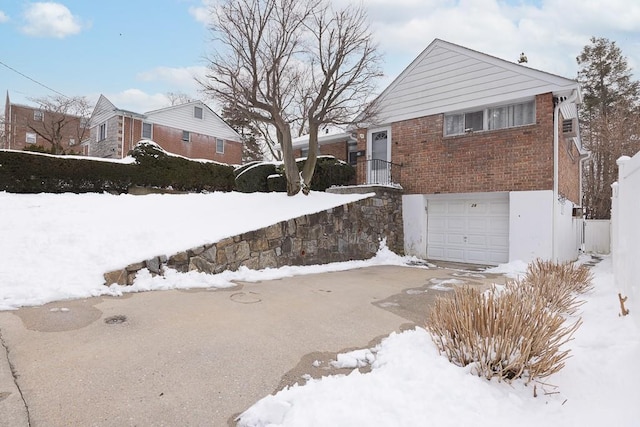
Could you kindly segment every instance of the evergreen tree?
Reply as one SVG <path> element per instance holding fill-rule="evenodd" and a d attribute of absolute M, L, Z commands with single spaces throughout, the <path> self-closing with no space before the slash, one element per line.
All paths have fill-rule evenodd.
<path fill-rule="evenodd" d="M 591 152 L 592 160 L 586 163 L 583 172 L 584 203 L 588 219 L 610 219 L 611 201 L 611 185 L 617 178 L 617 169 L 616 160 L 623 155 L 633 155 L 640 150 L 640 82 L 632 80 L 632 75 L 626 59 L 614 42 L 607 39 L 591 37 L 590 44 L 584 47 L 577 60 L 579 66 L 578 77 L 583 93 L 583 104 L 580 112 L 582 141 L 585 148 Z"/>
<path fill-rule="evenodd" d="M 245 163 L 252 161 L 261 160 L 265 159 L 261 144 L 258 139 L 259 132 L 254 128 L 251 122 L 245 117 L 240 114 L 239 110 L 230 105 L 224 105 L 222 112 L 222 117 L 234 130 L 240 134 L 243 140 L 243 145 L 242 162 Z"/>

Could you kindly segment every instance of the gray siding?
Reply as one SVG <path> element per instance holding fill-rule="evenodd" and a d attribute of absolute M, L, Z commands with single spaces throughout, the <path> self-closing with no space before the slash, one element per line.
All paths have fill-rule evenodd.
<path fill-rule="evenodd" d="M 160 124 L 166 126 L 232 141 L 240 141 L 239 135 L 204 104 L 197 101 L 145 113 L 147 116 L 147 121 Z M 203 108 L 203 119 L 194 118 L 194 107 L 197 106 Z"/>

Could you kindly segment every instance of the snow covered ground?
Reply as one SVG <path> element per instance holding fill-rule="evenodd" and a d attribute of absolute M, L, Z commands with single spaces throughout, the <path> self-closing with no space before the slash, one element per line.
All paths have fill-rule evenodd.
<path fill-rule="evenodd" d="M 573 352 L 564 369 L 543 383 L 536 383 L 536 398 L 533 385 L 525 387 L 521 381 L 510 384 L 491 381 L 472 375 L 469 368 L 457 367 L 440 355 L 427 332 L 420 327 L 400 334 L 393 333 L 374 349 L 357 351 L 338 356 L 337 366 L 354 367 L 368 363 L 373 367 L 370 373 L 362 374 L 356 369 L 349 375 L 325 377 L 318 380 L 311 379 L 302 386 L 294 386 L 261 400 L 243 414 L 240 425 L 247 426 L 518 426 L 639 426 L 640 378 L 640 334 L 631 317 L 618 317 L 619 307 L 611 269 L 611 261 L 608 257 L 594 268 L 594 290 L 586 296 L 581 315 L 584 322 L 569 345 Z"/>
<path fill-rule="evenodd" d="M 12 194 L 0 191 L 0 310 L 14 309 L 21 306 L 38 305 L 57 300 L 156 289 L 231 286 L 230 280 L 248 280 L 256 273 L 245 269 L 237 273 L 229 272 L 216 276 L 194 273 L 183 275 L 169 273 L 166 279 L 141 275 L 133 287 L 103 286 L 103 273 L 159 255 L 171 255 L 177 252 L 302 215 L 316 212 L 366 197 L 367 195 L 341 195 L 313 191 L 310 196 L 289 197 L 282 193 L 223 193 L 143 196 L 98 194 Z M 292 275 L 300 271 L 315 272 L 313 267 L 305 269 L 286 268 L 279 271 L 267 270 L 261 276 Z M 344 263 L 334 268 L 349 269 L 350 265 Z"/>
<path fill-rule="evenodd" d="M 327 377 L 287 389 L 259 401 L 243 415 L 242 424 L 250 426 L 349 426 L 360 425 L 383 426 L 514 426 L 639 426 L 640 372 L 640 332 L 629 317 L 618 317 L 619 308 L 609 257 L 594 267 L 595 286 L 582 309 L 583 324 L 570 344 L 572 355 L 563 370 L 536 387 L 537 397 L 533 397 L 533 387 L 487 381 L 469 374 L 469 369 L 456 367 L 439 354 L 423 328 L 389 336 L 378 347 L 341 355 L 335 363 L 340 366 L 360 366 L 368 362 L 373 367 L 371 373 Z M 103 286 L 103 273 L 152 256 L 172 253 L 303 214 L 315 212 L 362 197 L 314 193 L 310 196 L 287 197 L 283 194 L 254 194 L 222 193 L 183 195 L 114 196 L 105 194 L 17 195 L 0 192 L 0 310 L 14 309 L 24 305 L 37 305 L 56 300 L 155 289 L 230 286 L 232 280 L 254 281 L 294 275 L 350 269 L 369 265 L 402 264 L 407 261 L 383 248 L 373 260 L 332 264 L 326 266 L 288 267 L 258 271 L 244 270 L 214 275 L 169 273 L 163 278 L 140 274 L 133 287 Z M 516 262 L 495 270 L 512 276 L 523 270 L 524 264 Z"/>

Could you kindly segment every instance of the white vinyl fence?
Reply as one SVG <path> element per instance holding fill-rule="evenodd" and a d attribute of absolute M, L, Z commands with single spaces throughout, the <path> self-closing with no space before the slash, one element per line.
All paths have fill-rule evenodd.
<path fill-rule="evenodd" d="M 611 249 L 611 220 L 584 220 L 584 251 L 588 253 L 609 254 Z"/>
<path fill-rule="evenodd" d="M 632 158 L 625 156 L 618 159 L 617 163 L 619 167 L 618 181 L 612 185 L 613 190 L 612 211 L 612 247 L 614 274 L 617 287 L 623 295 L 628 297 L 626 305 L 636 322 L 640 325 L 640 213 L 640 152 Z"/>

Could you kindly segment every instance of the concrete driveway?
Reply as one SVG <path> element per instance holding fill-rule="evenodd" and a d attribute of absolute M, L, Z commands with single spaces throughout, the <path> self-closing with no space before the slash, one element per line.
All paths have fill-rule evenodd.
<path fill-rule="evenodd" d="M 371 346 L 391 332 L 424 324 L 430 304 L 437 295 L 447 294 L 447 279 L 478 286 L 505 282 L 502 276 L 453 269 L 380 266 L 341 272 L 310 275 L 259 283 L 240 283 L 235 288 L 223 290 L 159 291 L 127 295 L 119 298 L 106 297 L 67 301 L 0 313 L 0 332 L 4 349 L 0 348 L 0 426 L 232 426 L 234 418 L 262 397 L 296 382 L 303 383 L 302 374 L 320 376 L 338 372 L 327 367 L 327 362 L 340 351 Z M 312 366 L 315 360 L 321 360 L 320 366 Z"/>

